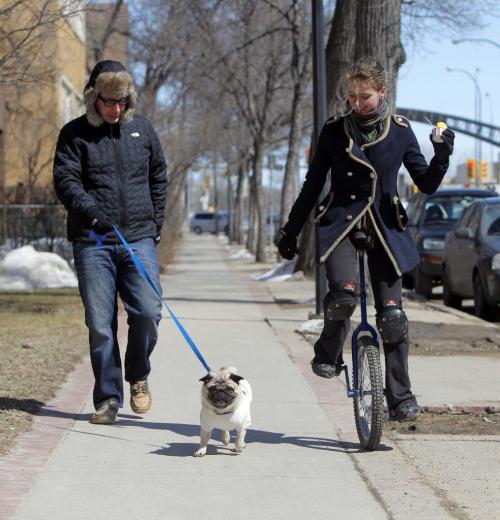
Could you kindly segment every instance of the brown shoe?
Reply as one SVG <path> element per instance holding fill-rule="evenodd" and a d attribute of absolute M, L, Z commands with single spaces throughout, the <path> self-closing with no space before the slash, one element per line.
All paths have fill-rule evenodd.
<path fill-rule="evenodd" d="M 147 379 L 131 384 L 130 389 L 131 394 L 130 399 L 130 404 L 133 411 L 137 414 L 144 414 L 150 409 L 152 401 L 152 396 L 149 390 Z"/>
<path fill-rule="evenodd" d="M 117 400 L 112 398 L 104 402 L 96 411 L 92 416 L 89 423 L 96 424 L 105 424 L 109 425 L 114 423 L 119 409 L 119 404 Z"/>

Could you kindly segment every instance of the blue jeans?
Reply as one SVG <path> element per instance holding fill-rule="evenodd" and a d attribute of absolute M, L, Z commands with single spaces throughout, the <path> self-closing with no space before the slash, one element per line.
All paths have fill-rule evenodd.
<path fill-rule="evenodd" d="M 80 293 L 85 309 L 85 319 L 89 332 L 91 362 L 95 380 L 93 395 L 94 406 L 98 408 L 106 399 L 115 398 L 123 405 L 122 367 L 117 336 L 117 295 L 121 298 L 128 316 L 128 339 L 125 357 L 125 380 L 132 383 L 146 379 L 151 369 L 149 358 L 156 344 L 158 336 L 158 325 L 161 318 L 161 303 L 157 295 L 138 271 L 123 244 L 106 244 L 98 248 L 96 244 L 75 242 L 73 249 Z M 157 286 L 161 290 L 159 278 L 159 268 L 156 250 L 153 240 L 148 238 L 129 244 L 146 269 Z"/>

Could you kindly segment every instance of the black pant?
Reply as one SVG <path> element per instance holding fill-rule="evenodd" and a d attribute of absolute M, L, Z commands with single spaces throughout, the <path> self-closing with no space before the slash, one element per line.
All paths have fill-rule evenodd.
<path fill-rule="evenodd" d="M 393 410 L 404 401 L 417 401 L 411 391 L 411 385 L 408 370 L 409 341 L 405 340 L 398 343 L 384 344 L 384 351 L 386 375 L 385 380 L 385 393 L 389 410 Z M 367 252 L 367 262 L 371 280 L 377 314 L 381 313 L 384 306 L 384 302 L 389 299 L 401 303 L 402 287 L 402 278 L 398 277 L 390 260 L 381 243 L 377 240 L 374 248 Z M 350 319 L 338 320 L 327 320 L 325 314 L 324 327 L 322 332 L 314 347 L 316 361 L 320 363 L 328 363 L 332 364 L 343 363 L 342 350 L 345 341 L 350 329 Z M 336 248 L 329 256 L 325 263 L 326 272 L 330 292 L 337 290 L 340 282 L 357 282 L 357 265 L 356 250 L 348 236 Z M 325 300 L 325 312 L 329 298 L 328 294 Z"/>

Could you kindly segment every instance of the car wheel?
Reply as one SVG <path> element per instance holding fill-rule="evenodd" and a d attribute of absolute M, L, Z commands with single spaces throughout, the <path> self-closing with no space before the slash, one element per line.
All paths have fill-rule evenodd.
<path fill-rule="evenodd" d="M 198 235 L 202 233 L 202 231 L 201 227 L 197 226 L 196 227 L 195 226 L 193 230 L 194 232 L 194 233 L 198 234 Z"/>
<path fill-rule="evenodd" d="M 433 282 L 432 276 L 424 272 L 418 267 L 417 267 L 415 271 L 415 291 L 429 299 L 432 295 L 432 286 L 433 288 L 432 280 Z"/>
<path fill-rule="evenodd" d="M 461 308 L 462 301 L 461 297 L 452 292 L 448 275 L 447 274 L 447 270 L 443 268 L 443 301 L 444 305 L 457 309 Z"/>
<path fill-rule="evenodd" d="M 474 309 L 475 315 L 483 319 L 488 320 L 493 320 L 495 313 L 495 307 L 489 304 L 487 300 L 482 281 L 479 273 L 475 273 L 473 281 L 474 305 Z"/>

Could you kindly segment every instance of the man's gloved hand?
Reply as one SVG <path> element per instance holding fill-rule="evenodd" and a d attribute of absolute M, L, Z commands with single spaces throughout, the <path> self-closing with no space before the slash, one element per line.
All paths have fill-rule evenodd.
<path fill-rule="evenodd" d="M 113 226 L 111 221 L 96 207 L 92 207 L 86 214 L 89 227 L 96 233 L 100 235 L 104 235 L 113 230 Z"/>
<path fill-rule="evenodd" d="M 284 259 L 291 260 L 293 259 L 297 251 L 297 237 L 293 235 L 287 234 L 280 230 L 284 234 L 281 238 L 278 243 L 278 249 L 280 254 Z"/>
<path fill-rule="evenodd" d="M 431 137 L 431 141 L 433 145 L 434 149 L 435 157 L 439 164 L 446 164 L 449 160 L 449 156 L 453 153 L 455 133 L 448 128 L 443 131 L 441 135 L 443 142 L 441 143 L 437 143 L 432 140 L 432 134 Z"/>

